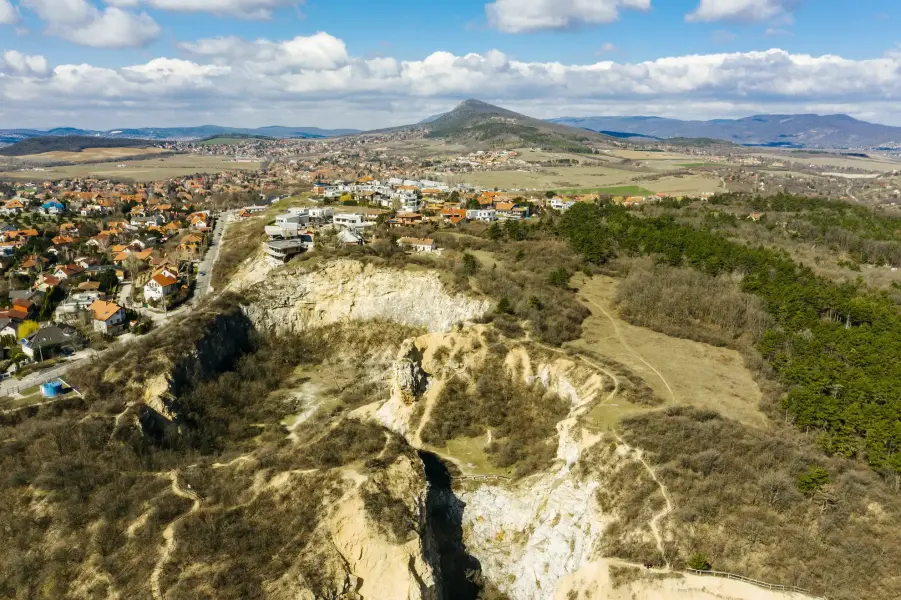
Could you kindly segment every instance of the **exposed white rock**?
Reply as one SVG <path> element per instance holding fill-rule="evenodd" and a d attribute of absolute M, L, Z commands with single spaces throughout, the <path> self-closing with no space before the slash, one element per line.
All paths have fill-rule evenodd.
<path fill-rule="evenodd" d="M 275 272 L 266 280 L 252 288 L 254 301 L 246 312 L 258 329 L 295 333 L 310 328 L 344 321 L 387 320 L 436 332 L 448 331 L 457 324 L 475 320 L 486 312 L 491 304 L 486 300 L 478 300 L 459 294 L 449 294 L 444 288 L 437 274 L 433 272 L 415 272 L 375 266 L 347 259 L 312 267 L 303 264 Z"/>
<path fill-rule="evenodd" d="M 458 495 L 466 505 L 464 516 L 464 529 L 468 534 L 465 539 L 468 551 L 479 559 L 486 576 L 515 600 L 536 600 L 552 598 L 558 582 L 587 563 L 605 526 L 593 500 L 597 482 L 579 482 L 562 471 L 556 475 L 543 475 L 529 479 L 514 488 L 484 486 L 473 492 L 462 492 Z"/>

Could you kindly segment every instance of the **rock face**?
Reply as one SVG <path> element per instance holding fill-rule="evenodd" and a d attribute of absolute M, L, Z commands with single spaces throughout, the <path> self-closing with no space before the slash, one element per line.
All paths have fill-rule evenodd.
<path fill-rule="evenodd" d="M 444 288 L 437 274 L 433 272 L 413 272 L 375 266 L 351 260 L 339 260 L 316 266 L 300 265 L 277 272 L 250 290 L 254 302 L 245 310 L 258 329 L 294 333 L 314 327 L 350 320 L 389 320 L 409 326 L 422 327 L 434 332 L 447 331 L 457 324 L 477 319 L 488 310 L 490 303 L 486 300 L 476 300 L 463 295 L 449 294 Z"/>
<path fill-rule="evenodd" d="M 417 347 L 414 340 L 408 339 L 402 345 L 394 366 L 393 381 L 396 391 L 404 402 L 408 404 L 412 403 L 425 391 L 427 384 L 427 377 L 422 368 L 422 353 Z"/>
<path fill-rule="evenodd" d="M 469 531 L 465 541 L 470 552 L 479 559 L 486 576 L 515 600 L 551 599 L 558 582 L 567 575 L 577 570 L 590 559 L 593 550 L 602 533 L 603 525 L 594 505 L 594 494 L 598 484 L 594 482 L 580 482 L 561 473 L 556 475 L 542 475 L 514 488 L 483 486 L 474 491 L 458 494 L 466 506 L 464 514 L 464 530 Z"/>
<path fill-rule="evenodd" d="M 344 563 L 347 575 L 358 598 L 362 600 L 388 598 L 403 600 L 435 600 L 437 583 L 432 568 L 426 560 L 429 537 L 425 515 L 426 487 L 421 464 L 407 457 L 402 457 L 378 477 L 378 481 L 360 481 L 338 504 L 337 509 L 326 525 L 329 532 L 328 536 Z M 409 510 L 419 522 L 423 531 L 404 542 L 391 541 L 368 517 L 360 492 L 375 485 L 387 486 L 392 496 L 405 499 Z"/>

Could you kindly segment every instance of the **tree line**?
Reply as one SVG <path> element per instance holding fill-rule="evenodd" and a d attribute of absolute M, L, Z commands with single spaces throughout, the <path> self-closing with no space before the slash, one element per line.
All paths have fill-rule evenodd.
<path fill-rule="evenodd" d="M 758 350 L 772 365 L 787 391 L 781 404 L 800 429 L 820 432 L 819 442 L 828 453 L 863 457 L 876 469 L 901 472 L 901 360 L 901 317 L 887 293 L 875 292 L 857 283 L 837 284 L 816 275 L 810 268 L 797 264 L 784 251 L 743 245 L 711 230 L 680 224 L 671 216 L 640 218 L 621 207 L 605 203 L 593 204 L 578 203 L 557 222 L 557 232 L 590 262 L 602 264 L 618 254 L 655 257 L 658 262 L 675 267 L 687 266 L 712 276 L 741 274 L 743 291 L 758 296 L 774 321 L 758 342 Z"/>

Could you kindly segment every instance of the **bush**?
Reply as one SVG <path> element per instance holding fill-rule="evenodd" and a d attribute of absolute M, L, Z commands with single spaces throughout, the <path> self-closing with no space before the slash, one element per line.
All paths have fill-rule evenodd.
<path fill-rule="evenodd" d="M 696 551 L 690 558 L 687 563 L 687 566 L 692 569 L 702 571 L 706 571 L 711 569 L 711 565 L 709 561 L 705 555 Z"/>
<path fill-rule="evenodd" d="M 463 437 L 471 438 L 484 435 L 490 427 L 493 440 L 486 450 L 490 463 L 501 468 L 510 469 L 518 476 L 524 476 L 545 468 L 556 456 L 556 424 L 568 414 L 569 404 L 554 394 L 547 393 L 538 383 L 528 386 L 509 373 L 499 356 L 491 355 L 485 364 L 473 374 L 471 382 L 458 377 L 450 380 L 440 394 L 433 410 L 433 415 L 422 434 L 427 443 L 443 447 L 448 440 Z"/>
<path fill-rule="evenodd" d="M 799 491 L 807 497 L 811 497 L 821 490 L 830 483 L 830 477 L 828 472 L 820 466 L 814 466 L 804 473 L 800 474 L 797 479 L 797 486 Z"/>

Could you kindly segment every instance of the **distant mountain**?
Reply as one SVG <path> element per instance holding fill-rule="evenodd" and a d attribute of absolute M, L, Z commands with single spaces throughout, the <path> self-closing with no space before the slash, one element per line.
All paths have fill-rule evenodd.
<path fill-rule="evenodd" d="M 25 129 L 0 129 L 0 143 L 15 143 L 24 139 L 49 136 L 80 136 L 119 139 L 125 138 L 151 140 L 179 140 L 186 141 L 206 139 L 216 136 L 235 135 L 259 136 L 283 139 L 290 138 L 325 138 L 359 133 L 359 130 L 349 129 L 323 129 L 315 127 L 292 127 L 272 126 L 257 128 L 239 128 L 210 125 L 193 127 L 155 128 L 132 128 L 97 131 L 72 128 L 59 128 L 47 130 Z"/>
<path fill-rule="evenodd" d="M 477 100 L 467 100 L 449 112 L 428 119 L 409 128 L 425 128 L 429 137 L 446 139 L 463 143 L 473 143 L 490 146 L 508 146 L 517 145 L 537 147 L 553 150 L 564 150 L 578 152 L 591 152 L 594 147 L 609 147 L 614 139 L 595 132 L 533 118 Z"/>
<path fill-rule="evenodd" d="M 803 148 L 873 148 L 889 146 L 901 146 L 901 128 L 865 122 L 846 115 L 827 115 L 801 114 L 797 115 L 757 115 L 740 119 L 720 119 L 705 121 L 691 121 L 654 117 L 568 117 L 551 119 L 550 122 L 599 131 L 613 131 L 660 138 L 712 138 L 745 145 Z"/>
<path fill-rule="evenodd" d="M 147 147 L 152 143 L 148 140 L 99 138 L 91 136 L 73 135 L 52 135 L 48 136 L 30 138 L 19 141 L 11 145 L 0 147 L 0 156 L 22 156 L 56 151 L 73 152 L 78 152 L 87 148 L 108 148 Z"/>

